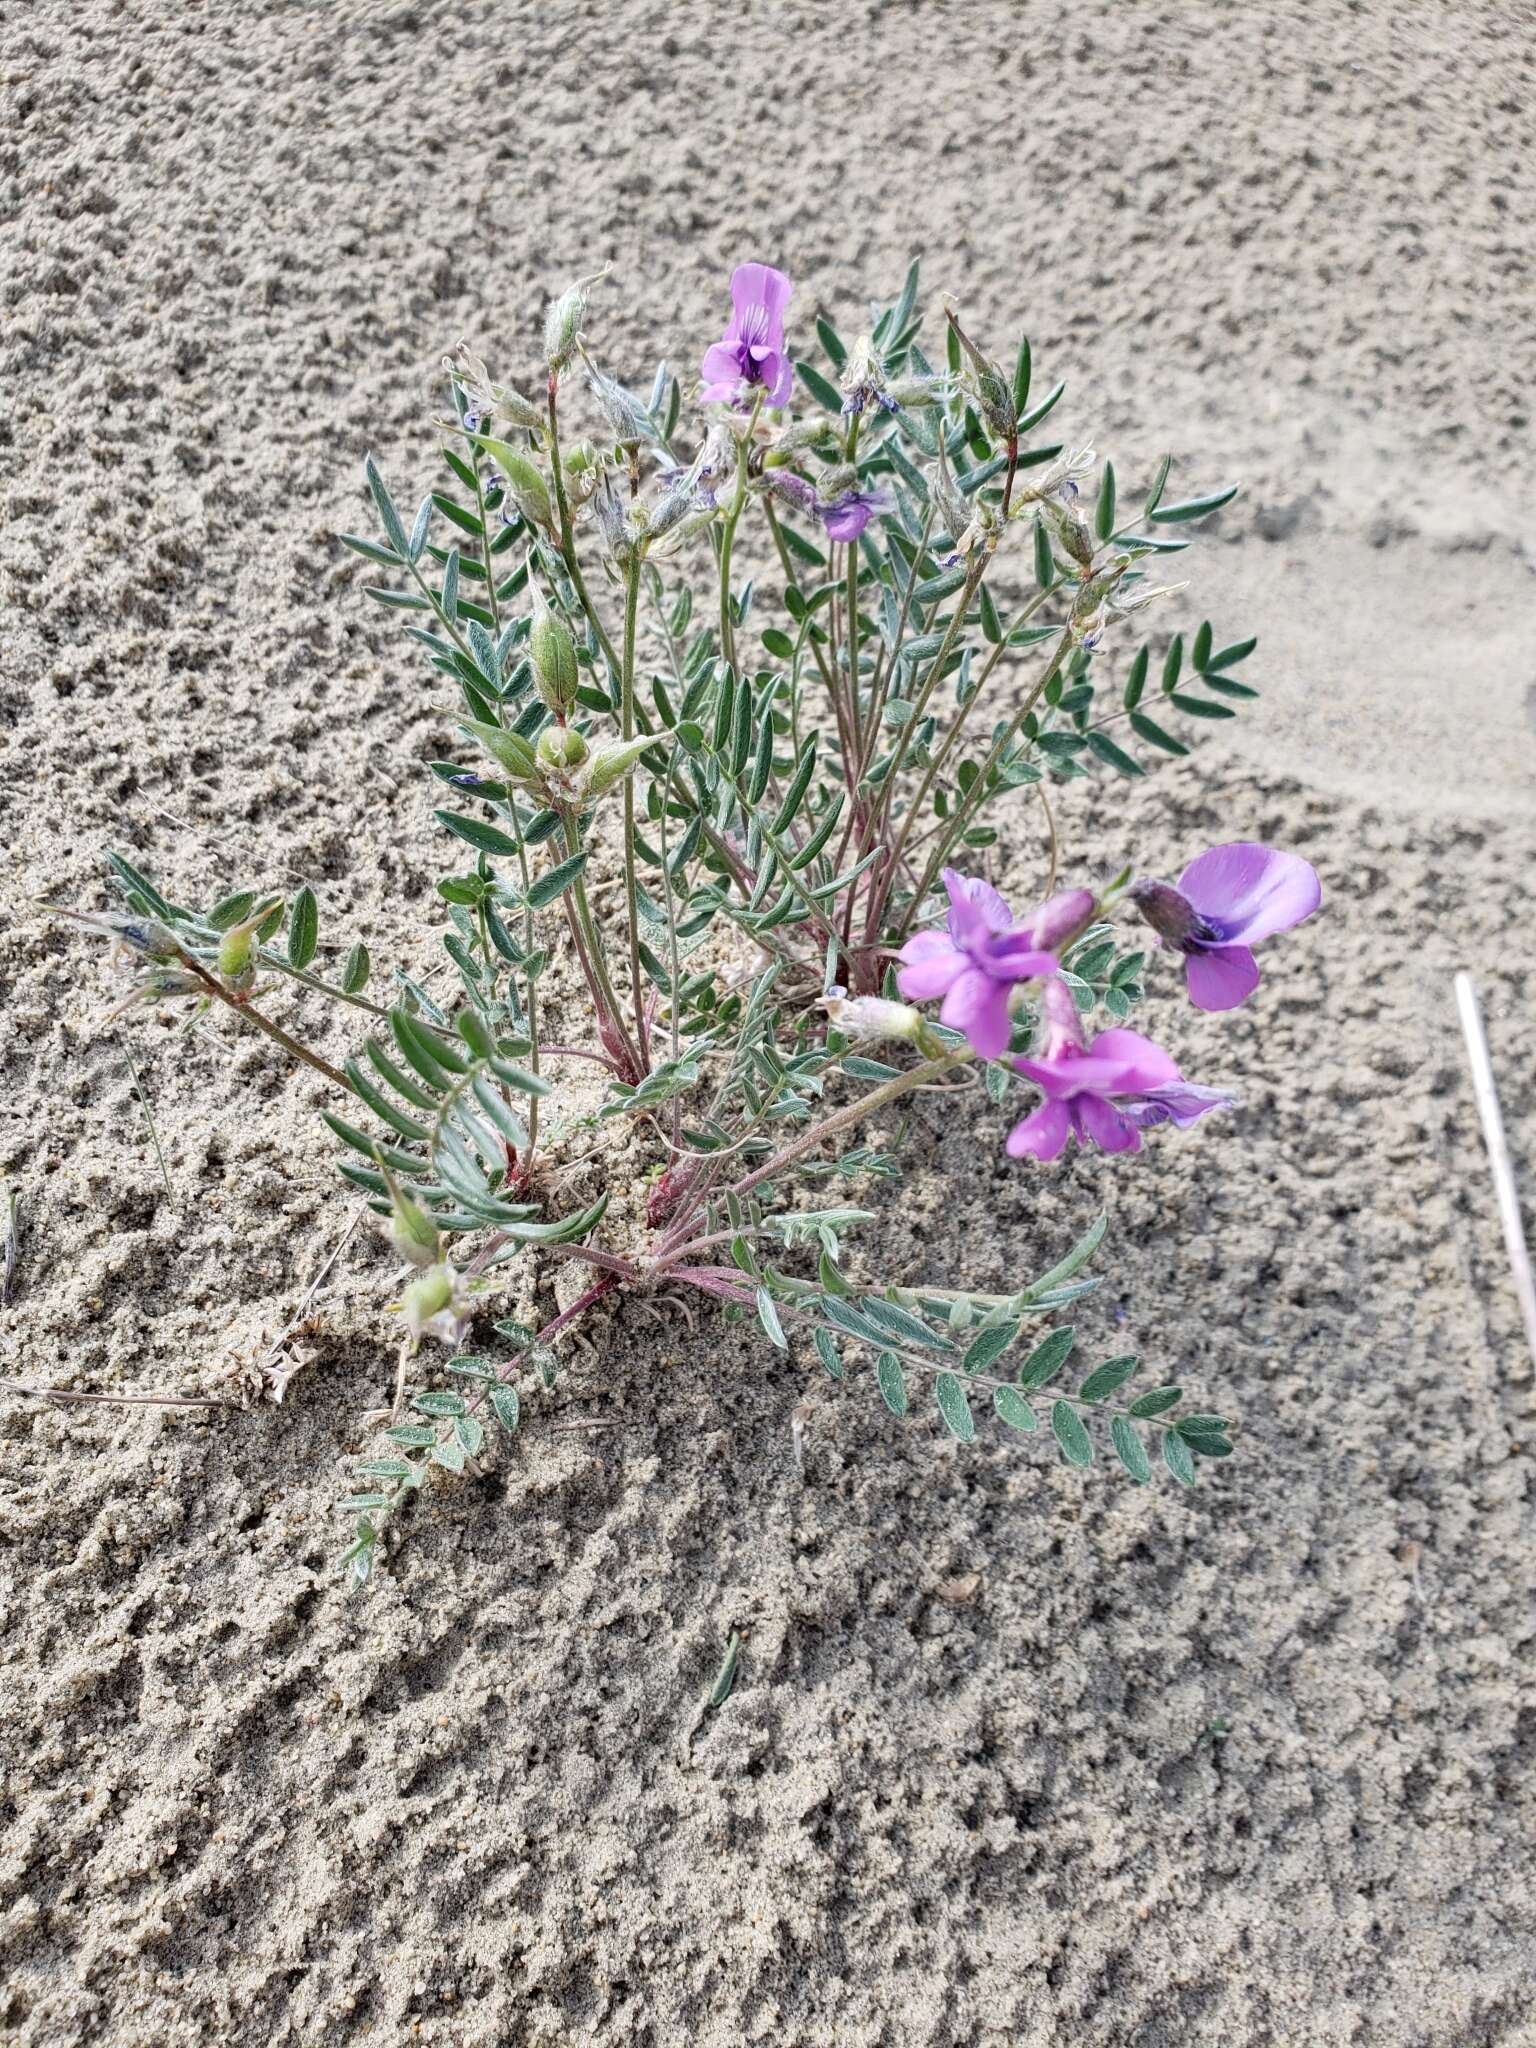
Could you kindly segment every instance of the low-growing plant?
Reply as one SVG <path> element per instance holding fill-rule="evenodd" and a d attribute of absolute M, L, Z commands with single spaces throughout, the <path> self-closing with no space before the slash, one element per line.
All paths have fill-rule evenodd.
<path fill-rule="evenodd" d="M 518 1427 L 520 1373 L 552 1370 L 551 1340 L 611 1296 L 691 1290 L 841 1381 L 857 1365 L 895 1414 L 929 1400 L 955 1438 L 971 1440 L 980 1396 L 1011 1431 L 1048 1435 L 1068 1464 L 1091 1463 L 1098 1429 L 1133 1482 L 1160 1464 L 1181 1484 L 1233 1449 L 1228 1419 L 1188 1407 L 1177 1384 L 1133 1391 L 1136 1357 L 1109 1357 L 1066 1385 L 1075 1332 L 1046 1322 L 1090 1290 L 1104 1217 L 1033 1281 L 996 1290 L 850 1278 L 843 1239 L 872 1215 L 845 1195 L 896 1173 L 900 1157 L 862 1142 L 863 1127 L 920 1090 L 953 1092 L 960 1115 L 1028 1086 L 1040 1099 L 1012 1125 L 1007 1153 L 1051 1161 L 1069 1141 L 1132 1153 L 1156 1124 L 1188 1125 L 1229 1103 L 1126 1023 L 1142 1000 L 1149 956 L 1116 919 L 1129 906 L 1184 963 L 1195 1004 L 1230 1009 L 1258 983 L 1251 945 L 1317 908 L 1317 877 L 1300 858 L 1242 841 L 1201 852 L 1173 886 L 1133 872 L 1063 889 L 1056 804 L 1074 785 L 1144 773 L 1143 751 L 1185 754 L 1179 721 L 1228 719 L 1255 692 L 1235 674 L 1256 644 L 1201 624 L 1154 647 L 1130 623 L 1175 592 L 1148 579 L 1237 488 L 1172 496 L 1169 459 L 1134 497 L 1093 450 L 1043 438 L 1064 388 L 1039 389 L 1027 340 L 1005 368 L 946 309 L 936 360 L 920 344 L 918 267 L 852 343 L 818 318 L 819 364 L 790 350 L 787 278 L 747 263 L 732 278 L 732 317 L 691 391 L 663 365 L 641 398 L 597 362 L 586 334 L 590 279 L 549 306 L 538 396 L 501 383 L 462 345 L 445 363 L 444 480 L 408 522 L 372 458 L 365 469 L 379 533 L 340 537 L 380 575 L 366 595 L 396 612 L 426 660 L 453 749 L 431 767 L 454 869 L 437 882 L 448 988 L 396 971 L 383 993 L 360 943 L 332 979 L 317 972 L 318 898 L 255 888 L 188 910 L 118 855 L 109 860 L 128 913 L 85 918 L 120 942 L 135 964 L 130 1002 L 215 1005 L 330 1081 L 341 1171 L 385 1220 L 405 1267 L 400 1388 L 376 1453 L 356 1462 L 347 1568 L 365 1580 L 387 1525 L 436 1466 L 457 1473 L 482 1452 L 487 1426 Z M 1003 803 L 1038 807 L 1049 868 L 1039 907 L 1019 917 L 979 874 Z M 555 1169 L 593 1138 L 649 1151 L 644 1203 L 562 1202 Z M 494 1315 L 509 1260 L 527 1255 L 584 1265 L 587 1284 L 538 1331 Z M 339 1068 L 307 1044 L 299 1017 L 311 999 L 349 1006 L 367 1034 Z M 550 961 L 559 948 L 582 978 L 586 1033 L 550 1037 Z M 412 1385 L 425 1339 L 446 1345 L 449 1387 Z M 464 1341 L 482 1315 L 502 1342 L 466 1355 Z M 569 1077 L 594 1071 L 600 1094 L 582 1101 Z"/>

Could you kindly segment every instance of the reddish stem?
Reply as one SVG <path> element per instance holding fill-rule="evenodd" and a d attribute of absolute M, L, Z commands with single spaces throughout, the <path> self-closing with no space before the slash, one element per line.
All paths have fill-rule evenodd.
<path fill-rule="evenodd" d="M 538 1332 L 533 1339 L 504 1364 L 497 1375 L 497 1384 L 504 1384 L 530 1351 L 556 1335 L 604 1296 L 618 1288 L 622 1283 L 614 1274 L 605 1274 L 598 1281 Z M 488 1385 L 467 1402 L 468 1412 L 474 1412 L 484 1401 L 489 1390 Z"/>

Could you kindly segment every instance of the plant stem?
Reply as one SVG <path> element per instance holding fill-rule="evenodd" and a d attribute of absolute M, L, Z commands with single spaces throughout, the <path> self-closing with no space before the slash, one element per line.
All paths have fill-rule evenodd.
<path fill-rule="evenodd" d="M 607 1019 L 633 1071 L 627 1078 L 638 1081 L 647 1070 L 630 1038 L 619 1000 L 608 971 L 600 937 L 592 914 L 583 877 L 578 875 L 568 892 L 589 957 L 595 986 L 593 991 L 600 1011 Z M 567 853 L 573 856 L 581 851 L 581 840 L 575 812 L 568 807 L 561 807 Z"/>
<path fill-rule="evenodd" d="M 612 671 L 616 674 L 620 671 L 620 660 L 591 600 L 578 560 L 573 527 L 561 461 L 557 419 L 558 376 L 551 372 L 548 382 L 549 451 L 558 515 L 560 551 L 580 603 L 590 623 Z"/>
<path fill-rule="evenodd" d="M 629 963 L 637 1042 L 643 1071 L 650 1069 L 639 948 L 635 833 L 634 775 L 627 773 L 623 780 L 624 816 L 624 865 Z M 625 602 L 621 680 L 621 729 L 624 742 L 635 737 L 635 678 L 636 640 L 641 563 L 638 554 L 632 554 L 625 567 Z"/>
<path fill-rule="evenodd" d="M 226 990 L 221 982 L 188 953 L 178 951 L 178 958 L 193 971 L 208 991 L 236 1015 L 248 1021 L 285 1050 L 289 1055 L 314 1069 L 334 1084 L 349 1093 L 355 1092 L 346 1076 L 319 1055 L 309 1050 L 251 1004 L 241 1001 Z"/>
<path fill-rule="evenodd" d="M 734 670 L 736 666 L 736 650 L 732 615 L 730 575 L 734 536 L 746 500 L 748 463 L 751 440 L 762 406 L 762 390 L 759 391 L 746 427 L 738 446 L 737 475 L 735 492 L 722 524 L 719 563 L 721 653 Z"/>
<path fill-rule="evenodd" d="M 733 1196 L 739 1199 L 751 1193 L 757 1186 L 785 1171 L 827 1139 L 857 1125 L 871 1114 L 919 1087 L 929 1084 L 972 1058 L 968 1049 L 932 1058 L 885 1083 L 806 1131 L 759 1167 L 718 1194 L 717 1199 Z M 670 1270 L 669 1246 L 663 1246 L 663 1261 L 656 1270 Z M 686 1239 L 678 1242 L 672 1256 L 682 1256 L 687 1247 Z"/>
<path fill-rule="evenodd" d="M 916 732 L 964 624 L 966 613 L 991 557 L 982 554 L 969 561 L 955 611 L 897 743 L 893 759 L 871 819 L 889 818 L 890 804 L 911 739 Z M 886 908 L 899 873 L 905 846 L 918 810 L 915 802 L 909 804 L 885 862 L 878 864 L 870 887 L 864 941 L 866 948 L 877 943 Z"/>
<path fill-rule="evenodd" d="M 921 878 L 893 936 L 904 937 L 947 853 L 983 799 L 988 780 L 1054 674 L 1058 671 L 1070 644 L 1070 631 L 1068 627 L 1047 665 L 993 746 L 970 788 L 963 797 L 928 861 Z"/>
<path fill-rule="evenodd" d="M 858 781 L 867 773 L 877 747 L 881 716 L 900 655 L 910 615 L 913 593 L 918 580 L 918 566 L 926 551 L 935 514 L 931 499 L 926 509 L 914 559 L 907 576 L 899 610 L 896 631 L 891 647 L 878 661 L 866 729 L 866 744 L 858 765 Z"/>
<path fill-rule="evenodd" d="M 509 807 L 515 832 L 523 898 L 523 928 L 525 959 L 536 951 L 533 913 L 528 901 L 531 879 L 526 843 L 515 805 Z M 539 1075 L 541 1052 L 538 1023 L 537 974 L 527 974 L 526 989 L 530 1044 L 530 1071 Z M 526 1171 L 531 1168 L 538 1137 L 540 1098 L 535 1094 L 529 1103 L 527 1155 L 523 1163 Z"/>
<path fill-rule="evenodd" d="M 847 593 L 846 650 L 850 713 L 853 735 L 855 760 L 862 762 L 864 755 L 864 732 L 859 700 L 858 550 L 858 540 L 856 536 L 846 543 L 846 585 Z M 849 427 L 845 459 L 851 466 L 855 461 L 860 421 L 854 414 Z"/>
<path fill-rule="evenodd" d="M 387 1020 L 388 1010 L 357 994 L 348 992 L 304 970 L 297 969 L 280 956 L 258 947 L 255 957 L 261 967 L 279 973 L 313 991 L 363 1011 L 381 1020 Z"/>
<path fill-rule="evenodd" d="M 765 494 L 762 501 L 771 533 L 785 574 L 787 588 L 793 588 L 803 599 L 803 591 L 790 558 L 776 510 L 771 498 Z M 840 726 L 843 722 L 840 697 L 819 641 L 812 632 L 807 637 L 825 684 L 838 712 Z"/>
<path fill-rule="evenodd" d="M 487 513 L 484 486 L 479 464 L 479 450 L 470 442 L 470 463 L 475 479 L 478 513 L 481 529 L 481 544 L 482 562 L 485 570 L 489 608 L 492 615 L 492 630 L 500 636 L 500 608 L 496 590 L 496 578 L 491 545 L 491 537 L 487 527 Z M 498 676 L 492 679 L 499 684 L 500 680 Z"/>
<path fill-rule="evenodd" d="M 166 1163 L 151 1109 L 130 1050 L 125 1044 L 124 1050 L 131 1078 L 145 1115 L 159 1167 L 161 1178 L 168 1198 L 174 1201 L 174 1195 Z"/>
<path fill-rule="evenodd" d="M 505 1384 L 530 1351 L 552 1338 L 602 1298 L 624 1284 L 618 1275 L 605 1271 L 599 1279 L 564 1310 L 559 1313 L 497 1371 L 497 1384 Z M 466 1402 L 469 1412 L 473 1412 L 482 1405 L 487 1396 L 488 1387 L 484 1386 Z"/>
<path fill-rule="evenodd" d="M 67 1403 L 182 1408 L 237 1408 L 238 1402 L 212 1397 L 187 1397 L 152 1394 L 126 1395 L 112 1395 L 15 1382 L 0 1382 L 0 1394 L 6 1393 L 54 1400 Z"/>

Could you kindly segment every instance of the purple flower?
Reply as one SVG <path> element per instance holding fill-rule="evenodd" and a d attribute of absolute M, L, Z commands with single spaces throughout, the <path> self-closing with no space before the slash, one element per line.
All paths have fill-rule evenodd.
<path fill-rule="evenodd" d="M 1116 1028 L 1101 1032 L 1085 1047 L 1071 994 L 1063 982 L 1054 979 L 1045 990 L 1043 1041 L 1039 1057 L 1017 1058 L 1012 1064 L 1040 1088 L 1045 1100 L 1011 1130 L 1005 1146 L 1010 1157 L 1031 1155 L 1044 1162 L 1058 1158 L 1069 1137 L 1111 1153 L 1139 1151 L 1142 1130 L 1170 1120 L 1183 1129 L 1211 1110 L 1229 1106 L 1231 1097 L 1184 1081 L 1171 1055 L 1137 1032 Z"/>
<path fill-rule="evenodd" d="M 819 506 L 818 510 L 829 538 L 837 542 L 852 542 L 862 534 L 873 518 L 891 510 L 891 501 L 885 492 L 855 488 L 843 492 L 834 499 Z"/>
<path fill-rule="evenodd" d="M 1315 871 L 1302 857 L 1251 842 L 1235 842 L 1217 846 L 1196 857 L 1183 871 L 1176 886 L 1149 880 L 1136 881 L 1129 892 L 1143 918 L 1163 940 L 1184 954 L 1189 995 L 1196 1006 L 1207 1011 L 1224 1011 L 1239 1006 L 1258 985 L 1260 975 L 1251 950 L 1252 943 L 1301 923 L 1319 907 L 1322 891 Z"/>
<path fill-rule="evenodd" d="M 809 481 L 789 469 L 777 467 L 764 470 L 763 483 L 771 493 L 796 509 L 807 512 L 816 512 L 819 508 L 815 490 Z"/>
<path fill-rule="evenodd" d="M 784 274 L 770 266 L 751 262 L 737 267 L 732 277 L 733 316 L 721 340 L 706 352 L 702 365 L 704 400 L 739 403 L 745 387 L 762 387 L 769 406 L 784 406 L 791 393 L 794 367 L 784 348 L 784 314 L 794 286 Z"/>
<path fill-rule="evenodd" d="M 1047 947 L 1085 921 L 1094 901 L 1088 890 L 1065 891 L 1041 906 L 1028 925 L 1017 924 L 999 893 L 983 880 L 945 869 L 942 874 L 950 902 L 947 932 L 929 931 L 914 935 L 901 950 L 898 987 L 909 1002 L 944 996 L 939 1021 L 964 1034 L 977 1054 L 990 1059 L 1004 1053 L 1010 1036 L 1009 998 L 1013 984 L 1057 973 L 1058 961 Z"/>
<path fill-rule="evenodd" d="M 1146 1090 L 1140 1097 L 1123 1099 L 1117 1106 L 1139 1129 L 1148 1129 L 1170 1121 L 1181 1129 L 1190 1127 L 1209 1111 L 1233 1106 L 1235 1099 L 1222 1091 L 1179 1080 Z"/>

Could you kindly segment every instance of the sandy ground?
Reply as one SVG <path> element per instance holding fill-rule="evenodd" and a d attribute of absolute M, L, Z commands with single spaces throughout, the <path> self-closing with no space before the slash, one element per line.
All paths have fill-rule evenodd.
<path fill-rule="evenodd" d="M 95 963 L 26 899 L 99 900 L 100 848 L 114 843 L 185 889 L 313 878 L 332 933 L 419 966 L 436 860 L 423 762 L 440 748 L 420 675 L 328 536 L 361 520 L 360 455 L 424 484 L 430 368 L 465 333 L 510 373 L 530 363 L 544 290 L 611 257 L 601 335 L 621 372 L 710 338 L 733 261 L 768 256 L 851 328 L 860 289 L 893 289 L 913 249 L 999 339 L 1027 320 L 1039 363 L 1072 379 L 1063 421 L 1140 474 L 1169 445 L 1192 482 L 1247 481 L 1194 565 L 1201 612 L 1261 634 L 1262 706 L 1126 801 L 1076 804 L 1082 858 L 1152 868 L 1239 831 L 1299 848 L 1324 871 L 1328 914 L 1269 954 L 1261 1003 L 1226 1021 L 1160 1012 L 1190 1071 L 1241 1084 L 1242 1112 L 1128 1167 L 1093 1158 L 1028 1173 L 1001 1158 L 1001 1126 L 917 1118 L 904 1206 L 870 1242 L 869 1265 L 1006 1285 L 1111 1206 L 1112 1280 L 1080 1320 L 1243 1415 L 1245 1455 L 1190 1496 L 1071 1474 L 989 1432 L 964 1451 L 726 1330 L 615 1319 L 478 1483 L 436 1490 L 371 1595 L 349 1601 L 332 1576 L 341 1458 L 386 1382 L 379 1252 L 354 1238 L 318 1313 L 314 1364 L 281 1408 L 207 1417 L 0 1403 L 0 1591 L 4 1620 L 0 2038 L 20 2045 L 778 2043 L 1464 2048 L 1533 2042 L 1533 1403 L 1449 998 L 1457 964 L 1481 975 L 1518 1157 L 1536 1163 L 1530 908 L 1536 732 L 1529 471 L 1532 9 L 1519 5 L 793 6 L 1 7 L 0 838 L 4 844 L 0 1176 L 22 1190 L 27 1231 L 0 1375 L 96 1388 L 217 1385 L 220 1356 L 281 1326 L 348 1221 L 309 1085 L 249 1045 L 145 1023 L 104 1030 Z M 746 1638 L 729 1705 L 698 1712 L 729 1630 Z M 1040 866 L 1026 817 L 1002 867 L 1022 896 Z M 126 1060 L 132 1052 L 166 1149 L 167 1200 Z M 809 1403 L 803 1479 L 789 1456 L 794 1404 Z"/>

